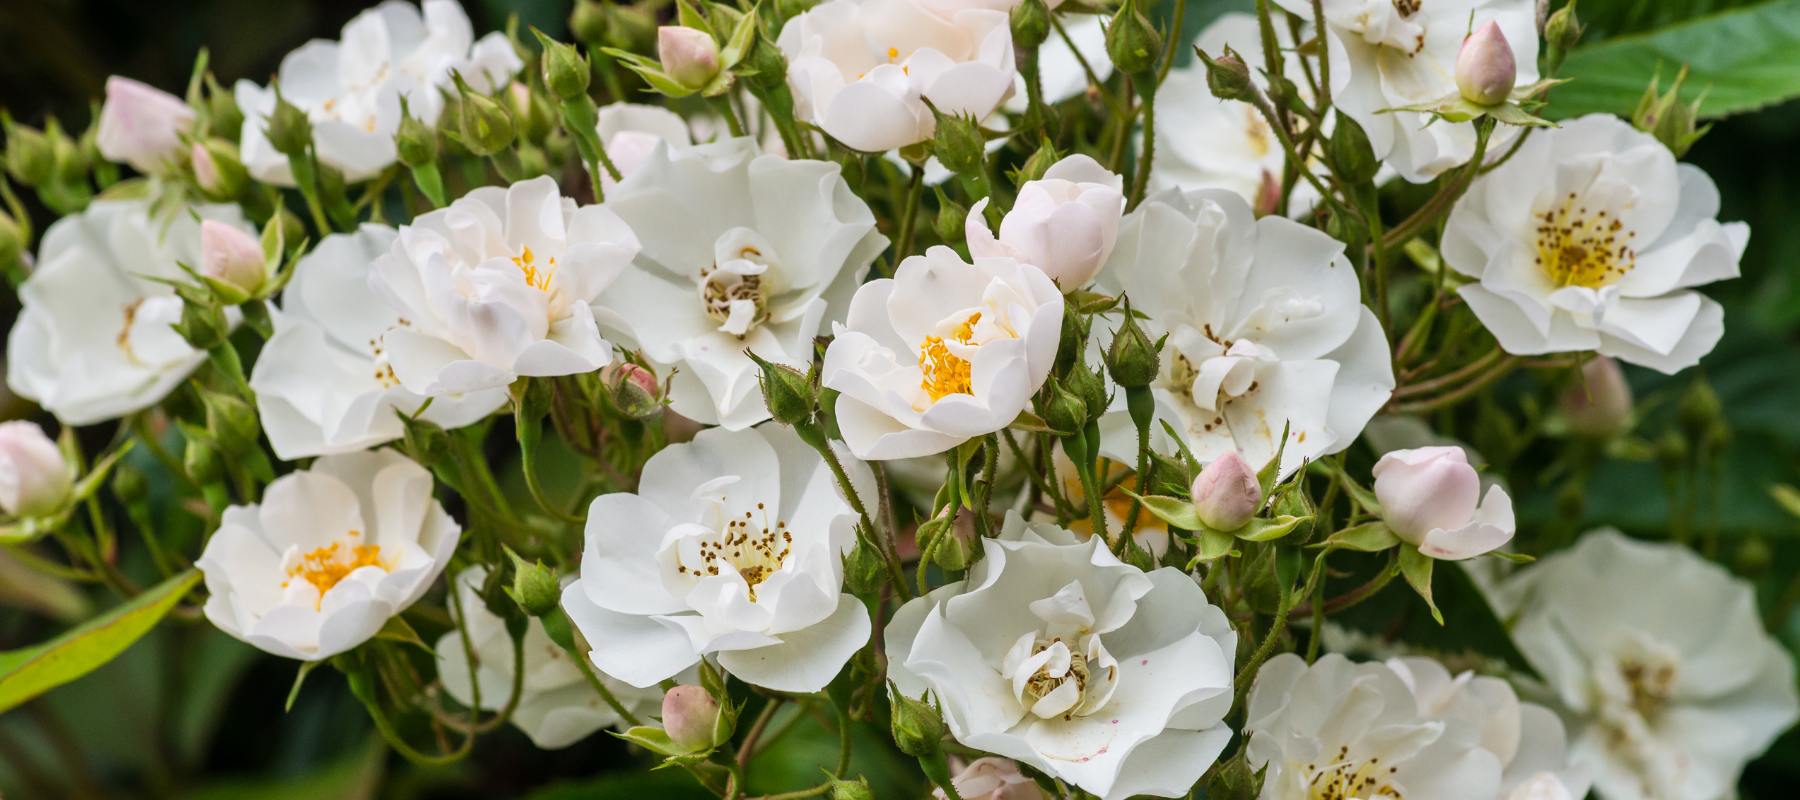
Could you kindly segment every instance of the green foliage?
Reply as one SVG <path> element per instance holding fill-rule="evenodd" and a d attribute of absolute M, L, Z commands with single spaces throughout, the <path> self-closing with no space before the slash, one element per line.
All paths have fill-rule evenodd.
<path fill-rule="evenodd" d="M 151 629 L 200 581 L 198 570 L 189 570 L 45 643 L 0 654 L 0 712 L 13 708 L 55 687 L 79 678 L 117 656 Z"/>
<path fill-rule="evenodd" d="M 1545 114 L 1552 119 L 1566 119 L 1597 111 L 1629 116 L 1653 77 L 1671 80 L 1684 64 L 1690 69 L 1681 97 L 1689 103 L 1704 94 L 1699 116 L 1710 119 L 1753 111 L 1800 95 L 1800 60 L 1793 55 L 1800 50 L 1800 0 L 1776 0 L 1689 19 L 1652 31 L 1621 36 L 1578 47 L 1569 53 L 1558 77 L 1574 78 L 1570 84 L 1556 88 Z M 1692 1 L 1647 3 L 1666 15 L 1679 12 L 1681 7 L 1709 5 Z M 1633 25 L 1645 18 L 1642 14 L 1620 18 Z"/>

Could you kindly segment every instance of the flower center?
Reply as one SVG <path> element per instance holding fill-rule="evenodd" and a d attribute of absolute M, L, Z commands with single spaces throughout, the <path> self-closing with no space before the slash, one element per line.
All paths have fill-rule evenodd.
<path fill-rule="evenodd" d="M 1656 654 L 1634 654 L 1620 658 L 1618 662 L 1619 671 L 1629 691 L 1631 707 L 1646 720 L 1654 719 L 1672 698 L 1679 673 L 1679 667 L 1673 659 Z"/>
<path fill-rule="evenodd" d="M 528 285 L 546 293 L 552 293 L 551 285 L 557 266 L 554 258 L 549 259 L 545 268 L 541 269 L 535 263 L 534 254 L 527 245 L 520 256 L 513 257 L 512 261 L 517 265 L 523 274 Z"/>
<path fill-rule="evenodd" d="M 1579 203 L 1577 192 L 1570 192 L 1557 206 L 1541 213 L 1536 231 L 1537 254 L 1535 260 L 1557 287 L 1577 286 L 1595 289 L 1614 284 L 1634 266 L 1635 253 L 1628 242 L 1636 233 L 1623 230 L 1623 224 L 1616 216 L 1603 209 L 1592 211 Z"/>
<path fill-rule="evenodd" d="M 942 337 L 928 335 L 920 349 L 919 367 L 923 376 L 921 387 L 934 403 L 949 394 L 972 394 L 971 375 L 971 363 L 951 352 Z M 952 340 L 963 345 L 970 345 L 974 327 L 981 318 L 981 312 L 976 312 L 950 332 Z"/>
<path fill-rule="evenodd" d="M 1323 765 L 1307 764 L 1304 771 L 1308 777 L 1306 800 L 1351 800 L 1355 798 L 1404 800 L 1404 793 L 1390 784 L 1390 777 L 1397 771 L 1396 767 L 1382 765 L 1378 756 L 1360 762 L 1347 759 L 1349 746 L 1342 746 L 1335 761 Z"/>
<path fill-rule="evenodd" d="M 295 549 L 284 559 L 283 569 L 290 580 L 282 582 L 283 589 L 294 579 L 304 580 L 312 584 L 322 596 L 357 569 L 368 566 L 375 566 L 387 571 L 387 566 L 382 562 L 380 545 L 360 544 L 361 536 L 359 531 L 351 530 L 340 540 L 301 554 Z"/>
<path fill-rule="evenodd" d="M 702 268 L 697 289 L 698 298 L 707 316 L 719 324 L 719 330 L 743 338 L 754 328 L 770 319 L 769 300 L 780 288 L 769 271 L 780 261 L 771 244 L 753 229 L 735 228 L 721 235 L 714 245 L 713 262 L 710 268 Z"/>
<path fill-rule="evenodd" d="M 1393 0 L 1393 5 L 1396 11 L 1403 20 L 1408 20 L 1420 10 L 1423 0 Z"/>
<path fill-rule="evenodd" d="M 1077 698 L 1085 693 L 1090 675 L 1087 657 L 1078 649 L 1068 651 L 1066 658 L 1053 658 L 1041 667 L 1026 680 L 1025 695 L 1034 702 L 1050 694 L 1069 681 L 1074 683 Z M 1053 645 L 1064 645 L 1059 638 L 1048 641 L 1039 641 L 1034 643 L 1033 655 L 1043 653 Z"/>
<path fill-rule="evenodd" d="M 778 521 L 770 528 L 765 514 L 759 526 L 752 512 L 745 512 L 743 519 L 729 520 L 723 533 L 699 540 L 697 558 L 685 548 L 677 551 L 677 573 L 698 577 L 719 575 L 721 563 L 729 564 L 747 583 L 749 600 L 756 601 L 756 587 L 779 570 L 791 550 L 792 536 L 784 521 Z M 759 502 L 758 511 L 766 510 Z"/>

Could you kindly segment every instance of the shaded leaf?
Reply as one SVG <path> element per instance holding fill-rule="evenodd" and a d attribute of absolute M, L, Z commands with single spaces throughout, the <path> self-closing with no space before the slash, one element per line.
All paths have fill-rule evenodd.
<path fill-rule="evenodd" d="M 1443 617 L 1432 598 L 1432 577 L 1435 560 L 1421 553 L 1415 546 L 1402 544 L 1399 553 L 1399 563 L 1402 574 L 1407 581 L 1427 604 L 1439 625 L 1443 625 Z"/>
<path fill-rule="evenodd" d="M 1121 486 L 1120 490 L 1133 497 L 1141 500 L 1145 509 L 1170 526 L 1190 530 L 1198 531 L 1207 528 L 1199 519 L 1196 509 L 1192 503 L 1182 499 L 1158 495 L 1140 496 Z"/>
<path fill-rule="evenodd" d="M 1231 533 L 1240 539 L 1256 542 L 1270 541 L 1281 538 L 1292 532 L 1298 524 L 1312 519 L 1312 516 L 1300 517 L 1282 515 L 1272 519 L 1253 518 L 1242 527 Z"/>
<path fill-rule="evenodd" d="M 201 572 L 190 569 L 50 641 L 31 647 L 0 653 L 0 712 L 4 712 L 51 689 L 80 677 L 111 660 L 150 630 L 200 581 Z"/>

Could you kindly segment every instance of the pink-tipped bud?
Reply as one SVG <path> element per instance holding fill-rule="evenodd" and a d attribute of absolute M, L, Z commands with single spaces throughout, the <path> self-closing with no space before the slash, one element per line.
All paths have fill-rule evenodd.
<path fill-rule="evenodd" d="M 201 226 L 201 274 L 241 290 L 247 294 L 252 294 L 262 285 L 267 273 L 261 246 L 256 237 L 238 227 L 214 220 L 204 220 Z"/>
<path fill-rule="evenodd" d="M 128 163 L 145 173 L 161 171 L 167 163 L 179 158 L 183 149 L 180 134 L 192 126 L 197 114 L 179 98 L 143 83 L 114 75 L 106 82 L 106 99 L 102 107 L 96 144 L 102 156 L 111 161 Z"/>
<path fill-rule="evenodd" d="M 675 81 L 688 89 L 698 90 L 710 83 L 720 70 L 718 46 L 714 39 L 704 31 L 680 26 L 664 26 L 658 29 L 658 53 L 664 72 Z"/>
<path fill-rule="evenodd" d="M 1211 528 L 1222 531 L 1231 531 L 1242 527 L 1261 509 L 1263 502 L 1260 484 L 1254 471 L 1235 450 L 1228 450 L 1204 467 L 1192 485 L 1191 496 L 1201 521 Z"/>
<path fill-rule="evenodd" d="M 1397 450 L 1384 455 L 1374 468 L 1374 491 L 1381 505 L 1383 517 L 1395 534 L 1407 542 L 1418 546 L 1432 530 L 1456 530 L 1469 523 L 1477 510 L 1480 490 L 1479 478 L 1460 446 L 1434 446 L 1407 450 Z"/>
<path fill-rule="evenodd" d="M 1572 432 L 1578 435 L 1600 439 L 1610 438 L 1621 430 L 1629 421 L 1633 404 L 1632 392 L 1617 362 L 1608 356 L 1598 356 L 1582 366 L 1583 380 L 1566 386 L 1561 399 L 1562 409 Z"/>
<path fill-rule="evenodd" d="M 720 708 L 718 704 L 703 687 L 696 685 L 680 685 L 668 691 L 664 696 L 662 708 L 664 730 L 675 745 L 689 752 L 697 752 L 711 749 L 717 744 L 715 737 Z"/>
<path fill-rule="evenodd" d="M 0 505 L 9 513 L 19 517 L 40 517 L 55 513 L 67 500 L 71 490 L 71 479 L 61 451 L 36 423 L 25 421 L 0 423 Z"/>
<path fill-rule="evenodd" d="M 1512 49 L 1496 22 L 1490 21 L 1470 35 L 1464 42 L 1455 63 L 1455 80 L 1463 98 L 1473 103 L 1486 106 L 1496 105 L 1509 98 L 1517 76 L 1517 66 Z"/>
<path fill-rule="evenodd" d="M 609 369 L 603 376 L 610 388 L 610 396 L 615 407 L 622 413 L 634 419 L 642 419 L 660 411 L 664 405 L 662 388 L 653 372 L 635 364 L 622 362 Z"/>

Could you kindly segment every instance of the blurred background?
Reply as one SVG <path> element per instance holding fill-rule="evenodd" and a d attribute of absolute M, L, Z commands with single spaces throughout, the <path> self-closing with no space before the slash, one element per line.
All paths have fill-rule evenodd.
<path fill-rule="evenodd" d="M 1704 287 L 1726 307 L 1726 337 L 1699 367 L 1672 378 L 1627 366 L 1642 414 L 1632 435 L 1586 464 L 1573 464 L 1543 420 L 1552 390 L 1520 372 L 1498 386 L 1492 397 L 1429 423 L 1470 442 L 1513 486 L 1523 530 L 1553 536 L 1609 524 L 1646 538 L 1667 538 L 1674 526 L 1695 532 L 1696 547 L 1759 585 L 1761 605 L 1789 650 L 1800 650 L 1800 522 L 1770 489 L 1800 480 L 1800 195 L 1800 102 L 1800 32 L 1771 29 L 1766 19 L 1796 19 L 1798 0 L 1581 0 L 1579 17 L 1590 26 L 1566 70 L 1580 79 L 1556 92 L 1550 118 L 1602 110 L 1626 116 L 1654 73 L 1666 80 L 1685 62 L 1694 67 L 1693 97 L 1710 87 L 1706 75 L 1755 70 L 1756 92 L 1721 86 L 1702 111 L 1730 110 L 1686 157 L 1712 175 L 1724 197 L 1720 220 L 1745 220 L 1754 230 L 1740 278 Z M 483 738 L 471 759 L 449 768 L 423 770 L 389 754 L 338 674 L 320 669 L 305 682 L 285 712 L 297 665 L 242 645 L 203 623 L 167 624 L 103 669 L 0 718 L 0 795 L 23 798 L 322 798 L 529 798 L 545 800 L 707 796 L 676 770 L 657 771 L 611 736 L 599 734 L 562 751 L 539 751 L 510 726 Z M 73 131 L 84 130 L 109 74 L 123 74 L 180 95 L 201 47 L 209 49 L 212 70 L 226 86 L 242 77 L 265 84 L 286 53 L 312 38 L 334 38 L 368 0 L 0 0 L 0 108 L 38 128 L 52 115 Z M 0 559 L 0 651 L 30 643 L 116 599 L 86 595 Z M 811 786 L 837 749 L 827 723 L 800 714 L 793 732 L 759 755 L 750 792 L 758 794 Z M 566 41 L 571 0 L 462 0 L 478 33 L 504 29 L 510 16 Z M 917 774 L 887 743 L 886 731 L 860 730 L 856 765 L 883 798 L 923 797 Z M 1791 732 L 1746 771 L 1740 794 L 1746 798 L 1789 798 L 1800 781 L 1800 735 Z M 1698 380 L 1716 391 L 1723 424 L 1698 435 L 1683 426 L 1676 408 Z M 1774 17 L 1747 15 L 1737 34 L 1669 39 L 1684 22 L 1735 11 L 1769 11 Z M 1351 624 L 1450 650 L 1441 633 L 1387 625 L 1374 604 Z M 1220 13 L 1253 8 L 1252 0 L 1191 0 L 1186 35 L 1189 39 Z M 0 416 L 14 418 L 39 412 L 0 390 Z M 0 323 L 10 327 L 16 298 L 2 293 Z M 53 219 L 42 207 L 31 206 L 39 231 Z"/>

